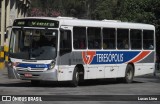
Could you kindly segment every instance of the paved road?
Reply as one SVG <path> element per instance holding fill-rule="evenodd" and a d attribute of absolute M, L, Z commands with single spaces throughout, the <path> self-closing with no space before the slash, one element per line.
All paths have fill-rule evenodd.
<path fill-rule="evenodd" d="M 93 80 L 85 81 L 85 83 L 75 88 L 69 87 L 69 85 L 64 83 L 43 82 L 42 82 L 40 86 L 36 87 L 32 86 L 29 81 L 22 81 L 18 79 L 9 79 L 8 80 L 6 71 L 2 70 L 4 71 L 0 71 L 0 95 L 57 95 L 54 97 L 62 97 L 69 98 L 70 102 L 54 102 L 55 103 L 61 104 L 62 103 L 68 104 L 68 103 L 72 104 L 73 103 L 74 104 L 75 102 L 71 101 L 77 99 L 76 104 L 80 104 L 83 102 L 78 100 L 84 100 L 83 103 L 90 104 L 95 104 L 99 103 L 102 104 L 106 104 L 105 98 L 101 98 L 99 99 L 103 101 L 95 101 L 96 97 L 88 96 L 89 100 L 85 98 L 83 98 L 87 95 L 95 95 L 99 97 L 99 95 L 128 95 L 121 99 L 123 99 L 123 100 L 132 96 L 128 96 L 130 95 L 148 95 L 152 97 L 155 97 L 152 95 L 160 95 L 160 78 L 158 77 L 156 78 L 151 75 L 147 75 L 139 77 L 134 78 L 134 82 L 130 84 L 119 83 L 114 79 L 108 80 Z M 128 102 L 128 101 L 124 102 L 113 101 L 111 102 L 106 102 L 108 103 L 114 104 L 117 103 L 124 103 L 128 104 Z M 149 104 L 151 103 L 150 101 L 148 102 L 141 102 L 141 104 Z M 130 104 L 134 103 L 138 103 L 133 101 L 131 102 L 129 102 Z M 152 102 L 153 103 L 157 104 L 159 102 Z M 119 97 L 120 100 L 120 96 L 113 96 L 115 97 Z M 109 97 L 107 96 L 101 96 L 104 97 Z M 52 103 L 52 102 L 48 102 L 48 103 Z M 78 96 L 81 95 L 83 96 Z M 59 99 L 62 100 L 64 99 Z"/>

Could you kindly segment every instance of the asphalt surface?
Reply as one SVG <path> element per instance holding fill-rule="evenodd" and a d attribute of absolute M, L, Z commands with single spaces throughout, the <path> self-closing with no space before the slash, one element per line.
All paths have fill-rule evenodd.
<path fill-rule="evenodd" d="M 155 77 L 152 75 L 146 75 L 138 77 L 135 77 L 133 83 L 129 84 L 121 83 L 118 82 L 114 79 L 93 80 L 88 80 L 86 81 L 81 85 L 75 88 L 71 87 L 70 86 L 70 85 L 66 83 L 50 82 L 43 82 L 38 86 L 32 86 L 30 82 L 31 81 L 27 81 L 16 79 L 8 79 L 6 70 L 0 70 L 0 95 L 3 96 L 35 96 L 41 96 L 43 100 L 44 99 L 48 99 L 49 101 L 45 102 L 46 101 L 40 102 L 33 102 L 36 104 L 36 103 L 41 104 L 45 103 L 50 104 L 83 104 L 109 104 L 107 103 L 113 104 L 117 103 L 118 104 L 135 104 L 139 103 L 144 104 L 152 104 L 152 103 L 156 104 L 160 103 L 160 78 L 159 76 Z M 138 97 L 145 97 L 157 97 L 159 101 L 138 101 Z M 26 104 L 30 102 L 0 102 L 6 104 L 10 103 L 17 104 Z M 50 95 L 48 96 L 43 96 L 45 95 Z M 51 99 L 52 102 L 50 102 Z"/>

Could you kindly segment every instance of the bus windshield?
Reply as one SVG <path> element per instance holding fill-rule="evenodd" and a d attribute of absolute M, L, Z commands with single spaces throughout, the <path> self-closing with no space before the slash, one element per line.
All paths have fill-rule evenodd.
<path fill-rule="evenodd" d="M 24 29 L 13 28 L 12 31 L 10 42 L 10 47 L 9 51 L 11 59 L 12 58 L 22 59 L 33 60 L 51 60 L 55 58 L 56 56 L 58 34 L 58 30 L 54 29 L 28 29 L 22 28 Z"/>

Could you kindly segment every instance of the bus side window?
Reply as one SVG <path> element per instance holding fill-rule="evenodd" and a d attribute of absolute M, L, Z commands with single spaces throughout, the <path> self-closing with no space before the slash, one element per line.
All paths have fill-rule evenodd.
<path fill-rule="evenodd" d="M 135 29 L 131 29 L 130 32 L 131 48 L 132 50 L 141 49 L 142 49 L 142 30 Z"/>
<path fill-rule="evenodd" d="M 154 31 L 150 30 L 144 30 L 143 33 L 143 49 L 147 50 L 151 50 L 154 49 Z"/>
<path fill-rule="evenodd" d="M 78 50 L 81 49 L 86 49 L 86 27 L 75 27 L 77 26 L 73 27 L 73 45 L 74 49 Z"/>
<path fill-rule="evenodd" d="M 69 30 L 63 30 L 62 32 L 61 30 L 60 43 L 60 55 L 63 55 L 72 51 L 71 37 L 71 31 Z"/>
<path fill-rule="evenodd" d="M 129 29 L 117 29 L 117 48 L 120 49 L 129 49 Z"/>
<path fill-rule="evenodd" d="M 87 31 L 88 35 L 87 33 L 88 37 L 88 49 L 101 49 L 102 48 L 101 43 L 101 28 L 97 27 L 88 27 Z"/>
<path fill-rule="evenodd" d="M 116 34 L 115 28 L 103 28 L 103 49 L 115 49 L 115 43 L 116 35 L 115 32 Z"/>

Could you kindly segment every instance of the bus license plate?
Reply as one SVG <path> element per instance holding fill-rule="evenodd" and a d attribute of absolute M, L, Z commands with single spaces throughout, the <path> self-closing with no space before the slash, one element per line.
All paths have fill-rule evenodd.
<path fill-rule="evenodd" d="M 32 77 L 32 74 L 27 73 L 23 75 L 26 77 Z"/>

